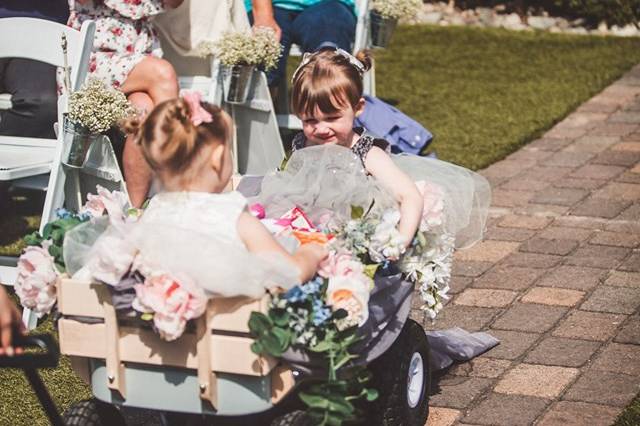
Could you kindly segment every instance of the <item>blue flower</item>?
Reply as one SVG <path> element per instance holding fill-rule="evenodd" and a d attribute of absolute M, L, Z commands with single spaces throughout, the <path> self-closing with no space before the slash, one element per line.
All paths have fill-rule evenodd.
<path fill-rule="evenodd" d="M 316 277 L 316 278 L 310 281 L 309 281 L 302 286 L 302 292 L 306 295 L 314 295 L 318 293 L 319 293 L 323 283 L 323 279 L 319 277 Z"/>
<path fill-rule="evenodd" d="M 331 317 L 332 313 L 331 309 L 325 305 L 321 300 L 316 299 L 313 303 L 313 316 L 312 321 L 315 326 L 319 326 L 325 322 Z"/>
<path fill-rule="evenodd" d="M 288 302 L 293 303 L 299 302 L 305 299 L 306 298 L 306 294 L 301 290 L 300 286 L 296 286 L 288 290 L 284 295 L 284 297 Z"/>
<path fill-rule="evenodd" d="M 56 210 L 56 216 L 61 219 L 67 219 L 73 217 L 73 213 L 68 210 L 64 208 L 60 208 Z"/>

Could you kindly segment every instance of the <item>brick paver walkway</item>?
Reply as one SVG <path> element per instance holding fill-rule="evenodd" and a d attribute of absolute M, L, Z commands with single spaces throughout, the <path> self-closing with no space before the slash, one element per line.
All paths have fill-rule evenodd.
<path fill-rule="evenodd" d="M 459 252 L 454 263 L 451 299 L 434 326 L 416 309 L 411 315 L 428 327 L 441 329 L 457 326 L 473 331 L 484 330 L 499 338 L 502 344 L 470 362 L 455 366 L 434 382 L 429 425 L 609 425 L 640 390 L 640 65 L 583 105 L 539 139 L 482 172 L 493 185 L 493 202 L 486 240 L 469 250 Z"/>

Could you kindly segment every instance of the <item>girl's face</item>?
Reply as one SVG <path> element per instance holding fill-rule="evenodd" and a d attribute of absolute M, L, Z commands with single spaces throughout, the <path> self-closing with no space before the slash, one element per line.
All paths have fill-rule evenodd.
<path fill-rule="evenodd" d="M 303 125 L 303 132 L 308 141 L 312 145 L 318 145 L 332 143 L 347 147 L 351 147 L 354 135 L 353 128 L 354 118 L 361 113 L 364 107 L 364 101 L 362 98 L 358 103 L 354 109 L 350 106 L 344 107 L 335 112 L 329 113 L 325 113 L 316 108 L 312 116 L 303 114 L 301 118 Z"/>

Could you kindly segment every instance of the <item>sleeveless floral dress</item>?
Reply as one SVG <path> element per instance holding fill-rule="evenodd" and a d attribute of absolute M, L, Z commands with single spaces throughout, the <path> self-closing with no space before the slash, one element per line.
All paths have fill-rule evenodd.
<path fill-rule="evenodd" d="M 96 30 L 93 49 L 89 65 L 89 77 L 95 77 L 116 88 L 122 86 L 132 69 L 146 56 L 152 55 L 160 58 L 162 54 L 156 32 L 150 24 L 150 18 L 164 11 L 162 0 L 88 0 L 84 5 L 74 0 L 69 0 L 70 14 L 68 25 L 75 29 L 80 30 L 83 22 L 90 19 L 96 22 Z M 58 82 L 62 81 L 59 74 Z"/>

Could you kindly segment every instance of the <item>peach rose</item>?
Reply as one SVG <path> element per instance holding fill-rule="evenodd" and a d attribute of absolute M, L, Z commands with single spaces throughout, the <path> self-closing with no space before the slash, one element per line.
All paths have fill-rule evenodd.
<path fill-rule="evenodd" d="M 164 340 L 171 341 L 181 336 L 184 331 L 187 321 L 198 317 L 204 313 L 207 301 L 206 294 L 187 277 L 176 278 L 168 274 L 156 274 L 147 277 L 144 283 L 135 285 L 136 297 L 133 302 L 133 308 L 138 311 L 148 313 L 154 313 L 153 319 L 155 326 Z"/>

